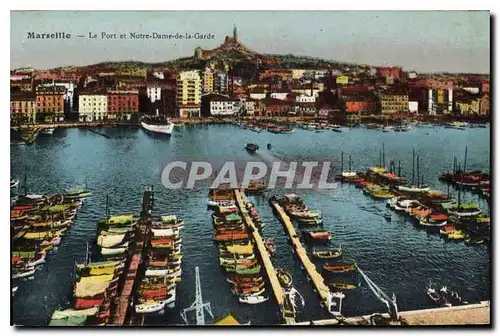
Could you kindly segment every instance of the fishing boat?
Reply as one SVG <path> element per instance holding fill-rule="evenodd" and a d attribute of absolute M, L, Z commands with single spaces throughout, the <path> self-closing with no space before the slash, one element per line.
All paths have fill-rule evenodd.
<path fill-rule="evenodd" d="M 68 199 L 80 199 L 85 198 L 91 196 L 91 194 L 88 190 L 84 189 L 72 189 L 65 194 L 64 197 Z"/>
<path fill-rule="evenodd" d="M 267 189 L 267 185 L 265 181 L 250 181 L 248 185 L 245 189 L 245 193 L 252 194 L 257 194 L 265 192 Z"/>
<path fill-rule="evenodd" d="M 332 282 L 328 284 L 335 289 L 340 289 L 347 290 L 356 289 L 358 286 L 358 284 L 354 283 L 336 282 Z"/>
<path fill-rule="evenodd" d="M 54 127 L 47 127 L 49 128 L 44 128 L 40 130 L 40 134 L 45 135 L 52 135 L 54 133 L 55 129 Z"/>
<path fill-rule="evenodd" d="M 11 179 L 10 182 L 10 188 L 16 188 L 19 184 L 19 180 Z"/>
<path fill-rule="evenodd" d="M 276 273 L 280 284 L 286 288 L 291 287 L 293 280 L 292 276 L 291 275 L 288 271 L 281 269 L 276 269 Z"/>
<path fill-rule="evenodd" d="M 328 231 L 324 231 L 320 230 L 322 231 L 303 231 L 307 236 L 314 240 L 325 241 L 330 240 L 331 238 L 330 234 Z"/>
<path fill-rule="evenodd" d="M 12 279 L 18 279 L 30 277 L 34 275 L 36 271 L 36 268 L 33 266 L 27 266 L 29 267 L 14 268 L 12 271 Z"/>
<path fill-rule="evenodd" d="M 281 134 L 290 134 L 295 132 L 295 129 L 290 128 L 286 127 L 282 127 L 278 129 L 278 132 Z"/>
<path fill-rule="evenodd" d="M 319 250 L 319 251 L 315 249 L 311 252 L 311 255 L 319 259 L 335 259 L 341 257 L 343 254 L 343 250 L 342 252 L 341 247 L 337 248 L 339 249 L 323 250 Z"/>
<path fill-rule="evenodd" d="M 410 213 L 412 209 L 413 209 L 417 208 L 421 206 L 420 202 L 418 200 L 408 199 L 403 199 L 396 201 L 396 202 L 393 206 L 394 211 Z"/>
<path fill-rule="evenodd" d="M 469 217 L 476 216 L 480 214 L 481 214 L 481 209 L 474 203 L 459 203 L 457 207 L 454 207 L 447 210 L 450 215 L 454 215 L 460 217 Z"/>
<path fill-rule="evenodd" d="M 175 124 L 170 122 L 167 120 L 163 120 L 159 118 L 148 117 L 144 117 L 141 121 L 141 125 L 143 129 L 150 132 L 160 134 L 171 135 L 173 131 Z"/>
<path fill-rule="evenodd" d="M 446 225 L 448 216 L 444 214 L 431 214 L 419 220 L 420 225 L 428 227 L 442 227 Z"/>
<path fill-rule="evenodd" d="M 387 213 L 384 213 L 383 217 L 384 215 L 384 217 L 387 221 L 391 221 L 392 219 L 392 215 L 390 213 L 386 212 Z"/>
<path fill-rule="evenodd" d="M 272 254 L 276 251 L 276 246 L 274 242 L 274 240 L 268 238 L 264 240 L 264 244 L 269 253 Z"/>
<path fill-rule="evenodd" d="M 213 207 L 230 207 L 235 206 L 235 201 L 233 200 L 213 200 L 209 199 L 207 202 L 207 205 Z"/>
<path fill-rule="evenodd" d="M 328 263 L 323 266 L 323 268 L 324 270 L 335 273 L 343 273 L 353 271 L 356 269 L 356 264 L 328 264 Z"/>
<path fill-rule="evenodd" d="M 239 302 L 249 304 L 257 304 L 265 302 L 270 298 L 260 295 L 251 295 L 249 296 L 240 296 L 239 298 Z"/>
<path fill-rule="evenodd" d="M 466 238 L 465 234 L 460 230 L 455 230 L 447 235 L 447 238 L 451 240 L 462 240 Z"/>
<path fill-rule="evenodd" d="M 446 296 L 441 294 L 441 292 L 436 290 L 433 286 L 432 282 L 429 282 L 429 284 L 426 290 L 427 295 L 430 299 L 432 301 L 437 305 L 445 307 L 449 307 L 453 305 L 447 300 Z"/>
<path fill-rule="evenodd" d="M 250 143 L 248 143 L 245 145 L 245 149 L 250 152 L 253 153 L 255 153 L 259 148 L 260 147 L 256 144 Z"/>
<path fill-rule="evenodd" d="M 469 236 L 465 238 L 464 243 L 470 245 L 476 245 L 483 244 L 484 242 L 484 238 L 480 237 Z"/>

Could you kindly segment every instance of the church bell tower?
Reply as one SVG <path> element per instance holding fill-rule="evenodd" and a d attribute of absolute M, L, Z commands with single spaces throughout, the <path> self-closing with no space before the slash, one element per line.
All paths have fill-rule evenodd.
<path fill-rule="evenodd" d="M 233 32 L 233 37 L 234 41 L 238 42 L 236 41 L 238 41 L 237 28 L 235 24 L 234 23 Z"/>

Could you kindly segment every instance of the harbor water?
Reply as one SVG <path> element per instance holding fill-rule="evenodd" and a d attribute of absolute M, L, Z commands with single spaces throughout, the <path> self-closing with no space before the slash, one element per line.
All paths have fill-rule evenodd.
<path fill-rule="evenodd" d="M 186 222 L 181 232 L 183 241 L 182 280 L 178 287 L 176 308 L 159 315 L 145 317 L 144 324 L 184 324 L 179 314 L 195 300 L 195 267 L 199 266 L 204 301 L 209 302 L 215 319 L 232 312 L 241 323 L 262 324 L 281 324 L 281 315 L 274 299 L 255 306 L 240 304 L 236 296 L 232 295 L 224 273 L 218 263 L 218 249 L 213 240 L 211 214 L 206 208 L 207 188 L 168 190 L 161 183 L 162 169 L 167 162 L 177 158 L 192 157 L 208 160 L 251 160 L 251 155 L 244 148 L 245 143 L 258 143 L 261 149 L 253 155 L 253 160 L 273 158 L 285 161 L 332 160 L 332 169 L 339 170 L 340 154 L 344 152 L 344 168 L 347 168 L 347 155 L 352 155 L 352 170 L 361 170 L 379 163 L 379 152 L 384 142 L 386 163 L 401 161 L 402 176 L 412 179 L 412 149 L 416 149 L 420 157 L 420 171 L 430 188 L 446 192 L 448 187 L 437 179 L 441 172 L 452 170 L 454 155 L 463 162 L 464 149 L 468 146 L 467 170 L 490 170 L 490 127 L 460 130 L 437 127 L 416 127 L 408 132 L 388 133 L 361 128 L 347 129 L 341 133 L 298 130 L 291 134 L 257 133 L 230 125 L 200 125 L 178 127 L 170 138 L 152 135 L 140 129 L 102 128 L 99 132 L 106 134 L 108 138 L 84 129 L 57 129 L 52 136 L 41 136 L 30 146 L 11 146 L 11 177 L 22 180 L 17 192 L 24 192 L 24 174 L 28 193 L 42 193 L 62 191 L 78 186 L 88 188 L 93 194 L 85 202 L 74 223 L 65 235 L 59 248 L 35 275 L 35 279 L 21 282 L 12 302 L 13 322 L 17 325 L 47 325 L 53 310 L 70 307 L 75 276 L 74 263 L 84 261 L 87 240 L 93 247 L 96 237 L 95 222 L 105 216 L 106 195 L 109 195 L 110 214 L 139 213 L 142 192 L 146 186 L 154 185 L 156 199 L 155 213 L 175 214 Z M 385 201 L 372 199 L 353 186 L 345 184 L 330 190 L 297 190 L 310 208 L 323 212 L 324 228 L 333 233 L 332 246 L 342 246 L 345 261 L 353 261 L 382 289 L 389 295 L 395 294 L 400 311 L 432 307 L 425 292 L 429 280 L 445 285 L 461 294 L 464 300 L 471 302 L 490 299 L 490 245 L 467 246 L 463 242 L 451 242 L 414 224 L 406 217 L 392 212 L 392 221 L 385 220 Z M 292 250 L 282 225 L 276 218 L 267 202 L 270 196 L 290 190 L 270 190 L 265 195 L 248 197 L 255 205 L 265 225 L 262 231 L 264 237 L 274 238 L 278 249 L 272 260 L 274 265 L 289 270 L 293 276 L 294 286 L 305 298 L 305 307 L 298 309 L 297 322 L 328 317 Z M 346 291 L 342 312 L 346 317 L 386 311 L 386 306 L 376 298 L 359 276 L 335 278 L 339 281 L 360 283 L 358 288 Z M 489 212 L 487 201 L 466 191 L 462 199 L 477 201 L 485 214 Z M 272 150 L 264 149 L 268 143 L 272 144 Z M 213 319 L 206 314 L 207 323 Z M 94 257 L 99 253 L 93 248 Z"/>

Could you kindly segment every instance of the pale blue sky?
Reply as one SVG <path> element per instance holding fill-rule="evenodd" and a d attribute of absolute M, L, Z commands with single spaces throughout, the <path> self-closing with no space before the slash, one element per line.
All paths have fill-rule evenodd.
<path fill-rule="evenodd" d="M 373 65 L 400 65 L 409 70 L 490 73 L 490 23 L 489 12 L 443 11 L 284 11 L 155 11 L 25 11 L 11 13 L 11 68 L 30 66 L 38 68 L 46 68 L 69 65 L 85 65 L 103 61 L 136 60 L 151 62 L 164 61 L 179 57 L 192 56 L 196 45 L 208 49 L 218 46 L 226 35 L 232 34 L 233 23 L 237 24 L 240 39 L 248 48 L 261 53 L 271 53 L 304 55 L 349 62 L 356 62 Z M 212 33 L 216 35 L 215 40 L 94 40 L 73 38 L 69 40 L 27 40 L 27 33 L 32 31 L 40 33 L 67 32 L 74 36 L 105 32 L 118 33 L 140 32 L 177 33 Z"/>

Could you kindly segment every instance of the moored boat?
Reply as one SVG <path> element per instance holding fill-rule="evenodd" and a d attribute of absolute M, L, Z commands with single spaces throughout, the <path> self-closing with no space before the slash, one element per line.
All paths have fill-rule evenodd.
<path fill-rule="evenodd" d="M 141 120 L 141 126 L 146 130 L 153 133 L 163 134 L 167 135 L 171 135 L 173 131 L 175 124 L 170 122 L 167 120 L 161 120 L 157 118 L 156 119 L 154 118 L 146 117 Z"/>
<path fill-rule="evenodd" d="M 356 264 L 339 264 L 341 263 L 335 264 L 328 264 L 328 263 L 323 266 L 323 268 L 324 270 L 335 273 L 343 273 L 353 271 L 356 269 Z"/>
<path fill-rule="evenodd" d="M 259 148 L 260 147 L 256 144 L 251 143 L 247 143 L 245 146 L 245 149 L 250 152 L 252 153 L 256 152 Z"/>
<path fill-rule="evenodd" d="M 339 249 L 321 250 L 312 249 L 311 255 L 319 259 L 333 259 L 341 257 L 343 254 L 343 250 L 342 252 L 341 247 L 337 248 Z"/>
<path fill-rule="evenodd" d="M 276 273 L 280 284 L 286 288 L 291 287 L 293 280 L 292 276 L 291 275 L 288 271 L 281 269 L 276 269 Z"/>

